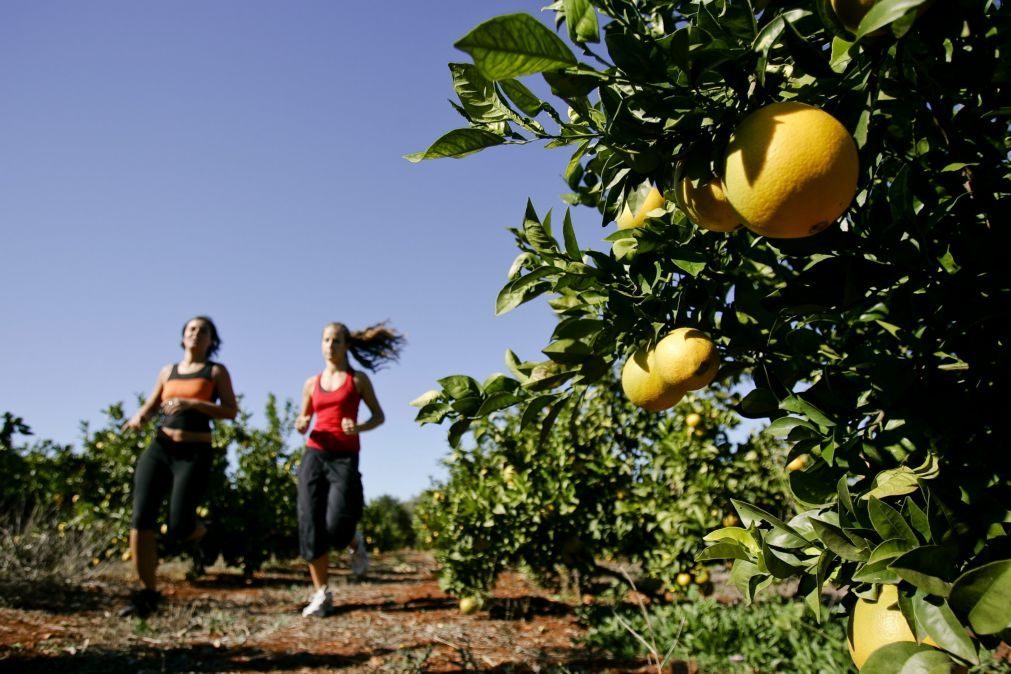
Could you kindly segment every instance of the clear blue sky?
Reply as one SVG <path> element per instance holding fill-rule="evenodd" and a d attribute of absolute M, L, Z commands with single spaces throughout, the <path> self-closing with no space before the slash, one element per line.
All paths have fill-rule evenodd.
<path fill-rule="evenodd" d="M 214 317 L 225 343 L 219 356 L 259 425 L 267 394 L 296 399 L 305 378 L 322 368 L 318 337 L 324 323 L 339 319 L 354 329 L 387 318 L 409 338 L 402 363 L 372 376 L 388 423 L 363 436 L 363 471 L 368 499 L 385 493 L 408 499 L 444 473 L 445 427 L 417 427 L 409 402 L 447 374 L 466 373 L 480 379 L 504 368 L 503 353 L 510 346 L 524 358 L 537 359 L 555 321 L 542 301 L 494 318 L 494 300 L 516 251 L 506 227 L 519 225 L 528 195 L 541 212 L 552 207 L 560 215 L 566 150 L 500 147 L 466 159 L 409 164 L 401 155 L 424 149 L 443 132 L 464 124 L 446 101 L 453 96 L 447 62 L 469 60 L 451 44 L 479 22 L 505 12 L 527 11 L 552 26 L 553 13 L 541 14 L 542 2 L 491 0 L 396 0 L 390 3 L 230 0 L 139 3 L 132 0 L 5 0 L 0 11 L 0 409 L 23 417 L 38 437 L 77 445 L 81 420 L 100 421 L 103 407 L 149 391 L 161 366 L 180 358 L 179 333 L 185 320 L 198 313 Z M 597 242 L 604 235 L 590 212 L 575 218 L 581 240 Z"/>

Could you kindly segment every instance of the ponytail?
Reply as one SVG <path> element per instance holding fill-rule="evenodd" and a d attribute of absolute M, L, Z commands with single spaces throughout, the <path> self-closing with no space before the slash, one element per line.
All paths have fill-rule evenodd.
<path fill-rule="evenodd" d="M 374 372 L 391 362 L 397 362 L 406 339 L 392 328 L 388 327 L 386 322 L 377 323 L 362 330 L 352 332 L 344 324 L 335 322 L 328 325 L 336 327 L 344 332 L 348 343 L 348 350 L 363 367 Z"/>

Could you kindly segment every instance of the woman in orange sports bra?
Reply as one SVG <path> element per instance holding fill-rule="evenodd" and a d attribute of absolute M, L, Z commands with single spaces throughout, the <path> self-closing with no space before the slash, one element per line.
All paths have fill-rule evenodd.
<path fill-rule="evenodd" d="M 374 371 L 387 361 L 397 361 L 404 338 L 381 323 L 353 333 L 342 323 L 331 323 L 324 328 L 321 345 L 325 366 L 322 372 L 309 378 L 303 386 L 301 413 L 296 422 L 296 430 L 304 435 L 315 415 L 315 422 L 299 466 L 298 481 L 298 512 L 300 552 L 308 564 L 314 592 L 302 613 L 305 617 L 326 615 L 332 604 L 332 594 L 328 587 L 329 549 L 345 549 L 353 543 L 351 567 L 356 576 L 364 574 L 368 562 L 364 541 L 355 533 L 365 505 L 359 468 L 360 433 L 376 428 L 384 422 L 384 415 L 369 379 L 365 374 L 350 367 L 348 352 L 365 368 Z M 358 422 L 358 410 L 362 401 L 372 414 L 367 421 Z"/>
<path fill-rule="evenodd" d="M 158 515 L 166 496 L 170 496 L 167 534 L 176 540 L 199 541 L 207 531 L 196 517 L 196 509 L 207 485 L 212 463 L 212 419 L 235 419 L 238 409 L 229 374 L 224 366 L 210 360 L 220 347 L 221 341 L 214 323 L 208 317 L 198 316 L 186 322 L 182 331 L 183 359 L 179 362 L 162 368 L 152 391 L 137 413 L 122 425 L 124 429 L 140 430 L 147 418 L 160 411 L 161 417 L 155 438 L 137 460 L 134 473 L 133 514 L 130 536 L 130 551 L 142 588 L 131 595 L 130 603 L 119 613 L 123 616 L 132 615 L 144 617 L 157 609 L 161 597 L 156 588 L 157 550 L 156 536 Z"/>

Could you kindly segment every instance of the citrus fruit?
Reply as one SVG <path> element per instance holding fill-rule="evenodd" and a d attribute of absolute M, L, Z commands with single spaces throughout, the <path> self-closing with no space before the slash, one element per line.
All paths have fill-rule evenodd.
<path fill-rule="evenodd" d="M 480 598 L 471 596 L 460 598 L 459 607 L 460 614 L 468 615 L 473 613 L 479 609 L 483 603 Z"/>
<path fill-rule="evenodd" d="M 617 223 L 618 229 L 626 229 L 642 227 L 644 225 L 647 215 L 654 210 L 662 208 L 665 202 L 661 193 L 654 187 L 652 187 L 636 211 L 634 215 L 626 204 L 622 212 L 617 219 Z"/>
<path fill-rule="evenodd" d="M 692 579 L 691 574 L 684 572 L 677 574 L 677 575 L 675 580 L 678 586 L 687 587 L 691 583 Z"/>
<path fill-rule="evenodd" d="M 848 639 L 850 654 L 857 668 L 861 668 L 869 656 L 880 647 L 897 642 L 915 642 L 915 638 L 898 606 L 898 592 L 895 585 L 881 585 L 877 601 L 873 602 L 860 598 L 854 607 L 850 616 L 848 627 Z M 927 638 L 923 643 L 936 647 L 935 642 Z"/>
<path fill-rule="evenodd" d="M 844 126 L 832 116 L 816 107 L 796 102 L 782 102 L 768 105 L 747 116 L 734 131 L 727 147 L 723 184 L 726 196 L 746 227 L 758 234 L 773 238 L 798 238 L 812 235 L 830 226 L 848 207 L 856 193 L 858 173 L 858 156 L 855 142 Z"/>
<path fill-rule="evenodd" d="M 689 414 L 685 418 L 685 425 L 690 428 L 694 428 L 700 424 L 701 420 L 701 415 L 694 412 Z"/>
<path fill-rule="evenodd" d="M 655 348 L 656 371 L 660 379 L 666 384 L 684 391 L 697 390 L 703 388 L 713 381 L 717 373 L 719 362 L 716 346 L 706 334 L 696 329 L 683 327 L 675 330 L 662 339 Z"/>
<path fill-rule="evenodd" d="M 741 227 L 741 220 L 727 199 L 720 180 L 714 179 L 696 186 L 688 179 L 681 179 L 675 192 L 678 205 L 692 222 L 701 228 L 717 232 L 731 232 Z"/>
<path fill-rule="evenodd" d="M 801 454 L 789 462 L 786 467 L 789 472 L 803 469 L 807 466 L 809 459 L 808 454 Z"/>
<path fill-rule="evenodd" d="M 657 373 L 657 369 L 655 351 L 642 346 L 633 353 L 623 366 L 621 379 L 623 391 L 630 402 L 649 411 L 660 411 L 674 406 L 684 395 L 684 389 L 668 386 Z"/>

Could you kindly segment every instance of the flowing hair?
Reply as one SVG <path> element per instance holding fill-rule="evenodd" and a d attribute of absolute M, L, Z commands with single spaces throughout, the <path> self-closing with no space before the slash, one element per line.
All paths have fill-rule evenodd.
<path fill-rule="evenodd" d="M 393 329 L 384 321 L 370 326 L 362 330 L 350 331 L 347 326 L 342 323 L 336 322 L 330 323 L 325 327 L 334 327 L 343 332 L 348 344 L 348 350 L 363 367 L 374 372 L 391 362 L 397 362 L 406 340 L 403 336 Z"/>

